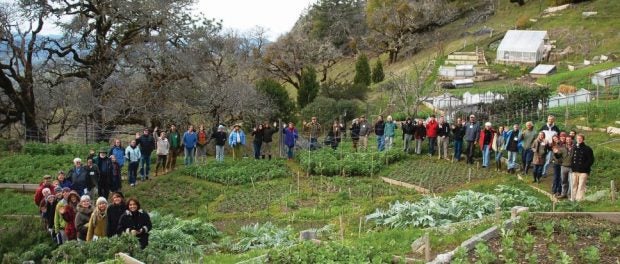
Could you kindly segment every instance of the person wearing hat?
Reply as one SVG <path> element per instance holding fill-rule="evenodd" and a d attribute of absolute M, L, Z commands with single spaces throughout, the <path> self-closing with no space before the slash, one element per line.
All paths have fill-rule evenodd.
<path fill-rule="evenodd" d="M 58 209 L 61 216 L 65 223 L 64 231 L 66 238 L 62 241 L 74 240 L 77 238 L 76 223 L 75 225 L 77 207 L 80 202 L 80 197 L 76 191 L 71 191 L 68 196 L 66 204 Z M 86 197 L 90 198 L 87 194 Z"/>
<path fill-rule="evenodd" d="M 211 138 L 215 141 L 215 145 L 216 161 L 221 162 L 224 160 L 224 155 L 225 153 L 224 148 L 227 138 L 227 134 L 223 125 L 219 125 L 216 131 L 212 133 Z"/>
<path fill-rule="evenodd" d="M 480 132 L 479 145 L 481 149 L 483 157 L 482 166 L 482 168 L 487 168 L 489 167 L 491 147 L 494 140 L 495 134 L 495 132 L 490 122 L 486 122 L 483 130 Z"/>
<path fill-rule="evenodd" d="M 54 221 L 54 231 L 56 235 L 56 240 L 55 240 L 57 244 L 61 244 L 68 240 L 65 231 L 66 222 L 63 218 L 61 212 L 61 208 L 64 208 L 68 202 L 69 196 L 71 189 L 66 187 L 62 188 L 61 195 L 61 199 L 57 203 L 55 208 Z"/>
<path fill-rule="evenodd" d="M 107 216 L 107 212 L 108 202 L 104 197 L 100 197 L 96 200 L 96 204 L 93 212 L 92 213 L 87 226 L 87 232 L 86 241 L 91 241 L 96 240 L 101 237 L 107 237 L 107 223 L 108 225 Z"/>
<path fill-rule="evenodd" d="M 61 187 L 61 189 L 65 187 L 71 188 L 72 183 L 70 182 L 72 181 L 67 180 L 64 171 L 60 170 L 57 175 L 57 180 L 58 184 L 57 185 Z"/>
<path fill-rule="evenodd" d="M 107 151 L 104 147 L 99 150 L 99 154 L 95 161 L 94 161 L 99 169 L 98 188 L 98 195 L 104 197 L 108 197 L 110 192 L 114 170 L 113 165 L 111 159 L 107 155 Z"/>
<path fill-rule="evenodd" d="M 43 180 L 39 185 L 35 192 L 34 198 L 35 206 L 39 206 L 44 199 L 46 197 L 45 196 L 42 190 L 47 188 L 50 192 L 54 188 L 51 182 L 51 178 L 53 178 L 49 175 L 43 175 Z"/>
<path fill-rule="evenodd" d="M 120 192 L 116 192 L 112 194 L 111 205 L 108 206 L 106 216 L 107 214 L 106 237 L 110 237 L 121 234 L 117 228 L 120 219 L 127 209 L 124 199 L 124 195 Z"/>
<path fill-rule="evenodd" d="M 77 237 L 78 241 L 86 241 L 88 230 L 88 223 L 91 217 L 93 210 L 91 203 L 91 198 L 87 195 L 83 195 L 80 199 L 80 201 L 77 207 L 77 213 L 75 217 L 75 224 L 77 231 Z"/>
<path fill-rule="evenodd" d="M 194 162 L 195 149 L 197 144 L 197 134 L 196 134 L 192 125 L 189 125 L 188 129 L 184 134 L 182 140 L 182 145 L 184 145 L 184 163 L 187 167 L 187 165 L 192 165 Z"/>
<path fill-rule="evenodd" d="M 150 133 L 149 128 L 143 128 L 143 134 L 136 133 L 136 143 L 139 147 L 141 153 L 140 166 L 140 174 L 142 180 L 148 180 L 149 178 L 151 159 L 151 153 L 155 150 L 156 146 L 156 141 Z M 154 132 L 156 134 L 159 128 L 155 127 Z"/>
<path fill-rule="evenodd" d="M 235 124 L 233 127 L 233 131 L 230 133 L 228 141 L 229 141 L 229 145 L 233 148 L 232 149 L 233 160 L 240 160 L 242 157 L 242 147 L 245 146 L 246 142 L 245 134 L 241 129 L 241 128 L 240 124 Z"/>

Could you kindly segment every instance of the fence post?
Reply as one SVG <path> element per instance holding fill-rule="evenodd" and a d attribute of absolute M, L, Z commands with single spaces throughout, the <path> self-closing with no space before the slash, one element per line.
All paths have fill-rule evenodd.
<path fill-rule="evenodd" d="M 610 188 L 611 194 L 611 201 L 615 201 L 616 200 L 616 196 L 615 181 L 613 180 L 611 180 Z"/>

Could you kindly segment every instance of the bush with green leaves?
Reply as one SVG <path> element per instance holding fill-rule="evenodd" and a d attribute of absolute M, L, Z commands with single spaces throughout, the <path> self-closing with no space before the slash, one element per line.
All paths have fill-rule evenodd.
<path fill-rule="evenodd" d="M 266 263 L 284 263 L 288 264 L 303 263 L 392 263 L 392 256 L 381 252 L 371 247 L 360 248 L 349 246 L 336 242 L 326 242 L 319 244 L 306 241 L 290 247 L 274 249 L 270 250 L 267 254 Z"/>
<path fill-rule="evenodd" d="M 470 190 L 458 192 L 455 196 L 450 198 L 426 196 L 419 201 L 414 203 L 408 202 L 402 203 L 398 201 L 390 205 L 388 210 L 377 209 L 374 213 L 366 216 L 366 221 L 373 221 L 378 225 L 393 228 L 418 227 L 431 227 L 444 225 L 455 222 L 477 219 L 495 212 L 495 208 L 499 204 L 502 209 L 510 208 L 517 205 L 521 205 L 521 200 L 525 199 L 526 193 L 522 193 L 509 189 L 513 187 L 499 185 L 496 190 L 497 194 L 488 194 L 476 192 Z M 529 203 L 533 211 L 542 205 L 539 201 L 530 200 Z M 499 193 L 501 191 L 508 191 L 505 194 Z"/>
<path fill-rule="evenodd" d="M 292 246 L 296 241 L 292 227 L 280 228 L 269 222 L 263 224 L 255 223 L 257 224 L 243 226 L 237 233 L 237 237 L 229 247 L 234 252 L 243 252 L 255 249 L 266 249 L 270 248 Z"/>
<path fill-rule="evenodd" d="M 297 157 L 300 163 L 300 167 L 312 174 L 317 175 L 334 176 L 339 175 L 362 176 L 369 176 L 379 171 L 388 164 L 404 159 L 405 155 L 402 151 L 394 149 L 382 152 L 341 152 L 335 151 L 329 148 L 325 148 L 315 151 L 305 151 L 298 153 Z"/>
<path fill-rule="evenodd" d="M 237 185 L 251 183 L 259 181 L 267 180 L 289 176 L 290 172 L 284 160 L 272 160 L 268 162 L 261 160 L 247 159 L 249 160 L 235 161 L 228 160 L 224 162 L 211 162 L 206 165 L 194 166 L 189 166 L 185 168 L 185 173 L 199 178 L 203 178 L 209 181 L 221 183 L 227 185 Z"/>

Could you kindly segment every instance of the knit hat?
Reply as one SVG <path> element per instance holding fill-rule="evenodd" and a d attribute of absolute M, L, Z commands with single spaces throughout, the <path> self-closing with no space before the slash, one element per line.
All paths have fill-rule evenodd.
<path fill-rule="evenodd" d="M 99 153 L 107 153 L 107 149 L 103 148 L 100 148 Z"/>
<path fill-rule="evenodd" d="M 51 179 L 52 178 L 51 175 L 45 175 L 44 174 L 43 179 Z"/>
<path fill-rule="evenodd" d="M 86 195 L 82 195 L 80 199 L 80 202 L 87 200 L 90 201 L 90 199 L 91 201 L 90 196 Z"/>
<path fill-rule="evenodd" d="M 63 190 L 64 189 L 60 186 L 56 186 L 54 190 L 54 193 L 61 193 Z"/>
<path fill-rule="evenodd" d="M 62 187 L 62 192 L 71 192 L 71 189 L 68 187 L 64 187 L 63 189 Z"/>
<path fill-rule="evenodd" d="M 491 122 L 487 122 L 486 121 L 485 126 L 490 127 L 492 126 L 492 123 Z"/>
<path fill-rule="evenodd" d="M 50 198 L 55 199 L 55 196 L 53 195 L 48 195 L 45 197 L 45 201 L 48 201 Z"/>
<path fill-rule="evenodd" d="M 108 203 L 106 199 L 104 197 L 100 197 L 96 200 L 96 204 L 98 205 L 103 203 L 106 204 Z"/>
<path fill-rule="evenodd" d="M 226 128 L 222 125 L 219 125 L 218 127 L 218 131 L 219 130 Z"/>

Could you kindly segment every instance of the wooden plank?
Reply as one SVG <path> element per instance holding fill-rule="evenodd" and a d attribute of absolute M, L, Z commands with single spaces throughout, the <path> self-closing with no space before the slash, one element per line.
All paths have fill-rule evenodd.
<path fill-rule="evenodd" d="M 126 264 L 144 264 L 144 262 L 142 262 L 136 259 L 125 253 L 124 253 L 120 252 L 122 253 L 117 253 L 116 256 Z"/>
<path fill-rule="evenodd" d="M 595 219 L 604 220 L 614 223 L 620 224 L 620 212 L 532 212 L 531 214 L 547 216 L 572 216 L 591 217 Z"/>
<path fill-rule="evenodd" d="M 413 189 L 419 193 L 428 194 L 430 193 L 430 190 L 427 189 L 413 184 L 403 182 L 388 178 L 384 177 L 381 177 L 382 180 L 387 183 L 398 186 L 404 187 L 409 189 Z"/>
<path fill-rule="evenodd" d="M 1 183 L 0 185 L 0 189 L 11 189 L 20 191 L 24 192 L 28 192 L 32 191 L 33 193 L 37 189 L 39 185 L 37 184 L 25 184 L 5 183 Z"/>

